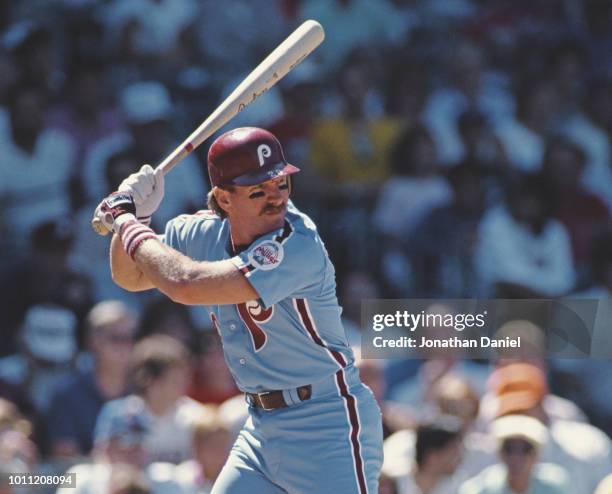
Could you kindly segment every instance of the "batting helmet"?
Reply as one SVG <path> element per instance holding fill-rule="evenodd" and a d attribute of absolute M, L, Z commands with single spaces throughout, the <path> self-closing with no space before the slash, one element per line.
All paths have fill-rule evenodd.
<path fill-rule="evenodd" d="M 258 184 L 277 177 L 290 175 L 301 170 L 286 162 L 280 142 L 272 133 L 263 129 L 254 127 L 244 127 L 235 129 L 225 133 L 214 141 L 208 152 L 208 168 L 211 186 L 238 185 L 245 186 Z"/>

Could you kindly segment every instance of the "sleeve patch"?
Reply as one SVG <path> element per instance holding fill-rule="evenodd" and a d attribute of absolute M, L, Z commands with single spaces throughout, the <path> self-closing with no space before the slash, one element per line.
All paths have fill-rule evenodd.
<path fill-rule="evenodd" d="M 274 240 L 265 240 L 251 250 L 248 255 L 250 263 L 257 269 L 260 269 L 265 271 L 274 269 L 282 262 L 284 255 L 284 250 L 282 244 Z"/>

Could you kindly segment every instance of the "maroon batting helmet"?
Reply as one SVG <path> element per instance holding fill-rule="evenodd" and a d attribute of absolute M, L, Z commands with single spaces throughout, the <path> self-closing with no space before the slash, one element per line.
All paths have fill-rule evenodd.
<path fill-rule="evenodd" d="M 226 132 L 214 141 L 208 152 L 208 168 L 211 186 L 238 185 L 245 186 L 258 184 L 277 177 L 290 175 L 301 170 L 288 163 L 285 158 L 280 143 L 272 133 L 261 128 L 249 127 L 243 127 Z"/>

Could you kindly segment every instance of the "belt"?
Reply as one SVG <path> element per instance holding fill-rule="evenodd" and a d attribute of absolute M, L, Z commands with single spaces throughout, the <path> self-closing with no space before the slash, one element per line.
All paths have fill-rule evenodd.
<path fill-rule="evenodd" d="M 262 409 L 268 411 L 287 407 L 290 405 L 284 400 L 283 391 L 277 390 L 279 391 L 270 391 L 258 393 L 245 393 L 248 403 L 253 407 Z M 297 395 L 302 402 L 310 399 L 312 395 L 312 385 L 305 385 L 300 387 L 296 388 Z"/>

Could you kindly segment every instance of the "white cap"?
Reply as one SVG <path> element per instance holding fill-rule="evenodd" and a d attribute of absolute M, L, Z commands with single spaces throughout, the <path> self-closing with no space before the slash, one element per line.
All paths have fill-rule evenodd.
<path fill-rule="evenodd" d="M 538 420 L 529 416 L 523 415 L 507 415 L 494 420 L 491 427 L 492 432 L 495 438 L 501 443 L 507 439 L 515 438 L 525 440 L 537 448 L 539 448 L 546 443 L 548 435 L 547 428 Z"/>
<path fill-rule="evenodd" d="M 139 82 L 128 86 L 121 92 L 121 106 L 128 121 L 132 123 L 147 123 L 159 120 L 164 120 L 169 118 L 171 113 L 172 107 L 169 94 L 165 86 L 158 82 Z"/>
<path fill-rule="evenodd" d="M 87 318 L 87 322 L 90 329 L 108 326 L 117 323 L 126 319 L 130 320 L 135 325 L 137 324 L 137 320 L 136 316 L 126 304 L 118 300 L 104 300 L 93 307 L 88 314 Z"/>
<path fill-rule="evenodd" d="M 29 309 L 26 315 L 23 330 L 23 341 L 29 352 L 35 357 L 53 363 L 65 363 L 73 357 L 76 351 L 75 333 L 77 322 L 75 315 L 68 309 L 50 305 L 38 305 Z"/>

